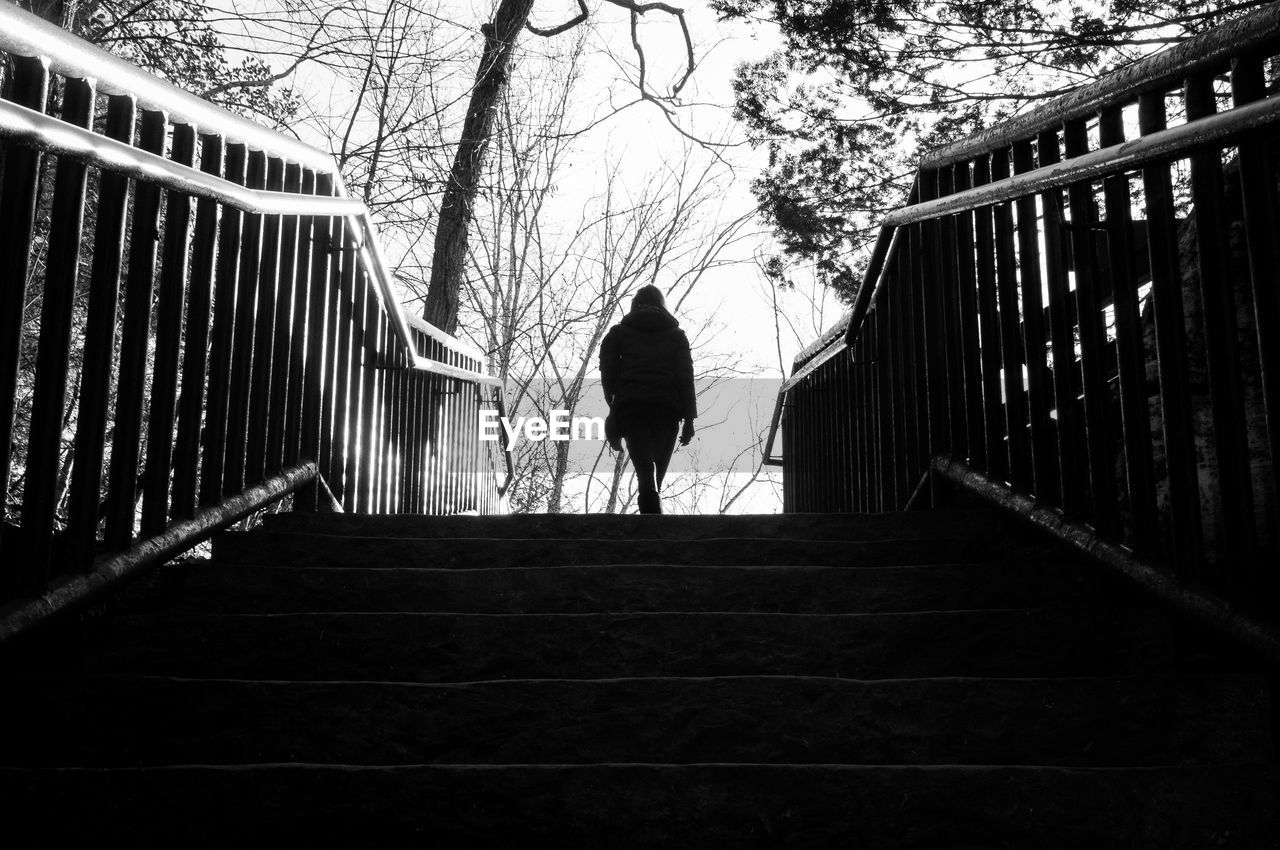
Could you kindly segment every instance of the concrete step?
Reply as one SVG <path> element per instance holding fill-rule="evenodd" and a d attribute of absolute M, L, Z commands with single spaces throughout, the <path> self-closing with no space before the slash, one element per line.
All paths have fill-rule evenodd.
<path fill-rule="evenodd" d="M 747 565 L 888 566 L 954 562 L 981 559 L 1043 563 L 1064 558 L 1060 550 L 970 534 L 947 537 L 926 536 L 867 540 L 834 540 L 770 537 L 731 537 L 678 541 L 650 539 L 624 540 L 609 538 L 441 538 L 363 537 L 268 531 L 264 529 L 246 533 L 226 532 L 214 538 L 213 559 L 220 564 L 298 566 L 474 568 L 634 564 Z"/>
<path fill-rule="evenodd" d="M 132 610 L 178 613 L 427 612 L 488 613 L 690 612 L 717 611 L 792 613 L 855 613 L 996 608 L 1073 607 L 1108 603 L 1095 570 L 1084 565 L 1007 563 L 926 565 L 910 567 L 711 567 L 666 565 L 452 569 L 414 568 L 285 568 L 202 563 L 166 567 L 146 593 L 133 593 Z"/>
<path fill-rule="evenodd" d="M 873 540 L 915 538 L 950 538 L 975 534 L 1026 536 L 1011 519 L 995 511 L 892 512 L 873 514 L 790 514 L 725 516 L 709 515 L 685 516 L 546 514 L 524 514 L 495 516 L 360 515 L 354 514 L 299 513 L 269 514 L 263 519 L 267 531 L 363 537 L 445 538 L 521 538 L 659 540 L 673 541 L 722 538 L 778 538 L 840 540 Z"/>
<path fill-rule="evenodd" d="M 254 844 L 404 848 L 608 847 L 622 849 L 663 847 L 875 848 L 881 850 L 986 848 L 1203 850 L 1214 846 L 1251 850 L 1274 847 L 1280 778 L 1274 768 L 1256 766 L 1094 769 L 1030 767 L 926 767 L 690 765 L 323 767 L 295 765 L 257 765 L 233 768 L 201 766 L 128 770 L 0 771 L 0 798 L 6 803 L 6 836 L 38 838 L 43 846 L 67 845 L 71 840 L 127 841 L 129 846 L 209 848 Z"/>
<path fill-rule="evenodd" d="M 582 678 L 658 676 L 801 675 L 871 678 L 895 677 L 1095 675 L 1163 670 L 1172 662 L 1169 623 L 1149 611 L 1128 609 L 1028 609 L 987 611 L 828 615 L 705 613 L 489 615 L 483 614 L 331 614 L 128 616 L 106 618 L 94 624 L 89 640 L 93 668 L 104 671 L 219 678 L 449 682 L 513 678 Z"/>
<path fill-rule="evenodd" d="M 578 681 L 518 681 L 453 684 L 260 682 L 132 677 L 35 679 L 22 683 L 21 698 L 0 707 L 3 728 L 25 730 L 0 757 L 13 766 L 110 766 L 295 762 L 315 764 L 708 763 L 851 764 L 929 764 L 1113 766 L 1264 763 L 1271 756 L 1266 688 L 1260 677 L 1202 675 L 1034 679 L 918 679 L 871 682 L 807 677 L 662 678 Z"/>

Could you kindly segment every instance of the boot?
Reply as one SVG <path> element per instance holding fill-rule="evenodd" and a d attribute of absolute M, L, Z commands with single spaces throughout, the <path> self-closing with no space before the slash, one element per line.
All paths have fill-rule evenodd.
<path fill-rule="evenodd" d="M 640 514 L 662 514 L 660 497 L 656 492 L 650 493 L 640 492 L 637 499 Z"/>

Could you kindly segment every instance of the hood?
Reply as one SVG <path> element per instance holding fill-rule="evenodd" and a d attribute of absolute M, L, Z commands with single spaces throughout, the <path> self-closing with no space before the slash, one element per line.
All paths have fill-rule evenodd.
<path fill-rule="evenodd" d="M 621 324 L 634 329 L 646 332 L 654 332 L 679 328 L 679 321 L 663 307 L 654 305 L 641 305 L 635 307 L 622 318 Z"/>

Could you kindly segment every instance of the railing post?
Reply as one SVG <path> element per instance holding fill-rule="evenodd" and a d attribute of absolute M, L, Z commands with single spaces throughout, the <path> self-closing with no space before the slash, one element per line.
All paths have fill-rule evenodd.
<path fill-rule="evenodd" d="M 1015 248 L 1015 228 L 1012 203 L 1005 202 L 994 205 L 996 279 L 999 300 L 1000 344 L 1004 377 L 1004 400 L 1010 479 L 1017 490 L 1028 491 L 1032 489 L 1034 477 L 1030 436 L 1025 357 L 1027 349 L 1024 343 Z M 993 151 L 991 165 L 991 177 L 994 182 L 1010 176 L 1010 149 Z"/>
<path fill-rule="evenodd" d="M 98 526 L 109 397 L 108 393 L 112 368 L 127 211 L 130 192 L 130 180 L 119 174 L 104 171 L 100 180 L 84 348 L 67 525 L 67 564 L 71 570 L 86 571 L 92 567 Z M 108 102 L 106 136 L 133 145 L 136 113 L 134 99 L 128 96 L 112 96 Z"/>
<path fill-rule="evenodd" d="M 878 330 L 876 348 L 880 363 L 879 448 L 880 473 L 877 510 L 883 511 L 895 509 L 900 503 L 896 485 L 899 462 L 901 437 L 903 433 L 900 402 L 901 384 L 901 367 L 897 355 L 897 308 L 891 290 L 896 288 L 896 275 L 890 274 L 886 279 L 886 286 L 876 297 L 875 313 Z M 896 257 L 887 257 L 886 263 L 898 264 Z"/>
<path fill-rule="evenodd" d="M 1037 497 L 1051 504 L 1059 504 L 1055 457 L 1057 443 L 1050 414 L 1050 386 L 1047 380 L 1047 335 L 1045 329 L 1045 312 L 1040 265 L 1039 228 L 1036 200 L 1035 196 L 1026 196 L 1014 202 L 1017 218 L 1018 257 L 1017 264 L 1022 310 L 1022 328 L 1029 408 L 1033 490 Z M 1032 141 L 1028 139 L 1013 145 L 1014 174 L 1031 171 L 1035 167 Z"/>
<path fill-rule="evenodd" d="M 987 467 L 995 478 L 1002 480 L 1009 474 L 1009 456 L 1005 442 L 1006 426 L 1000 377 L 1002 358 L 1002 345 L 997 297 L 995 240 L 994 235 L 994 212 L 992 206 L 983 206 L 974 211 L 974 224 L 979 320 L 981 348 L 982 400 Z M 974 161 L 973 186 L 980 186 L 991 182 L 990 156 L 982 156 Z"/>
<path fill-rule="evenodd" d="M 1063 239 L 1065 227 L 1062 190 L 1051 190 L 1040 195 L 1043 220 L 1043 234 L 1052 375 L 1053 399 L 1056 413 L 1057 457 L 1062 510 L 1068 519 L 1076 522 L 1084 513 L 1084 476 L 1086 465 L 1079 462 L 1082 445 L 1079 435 L 1080 426 L 1077 408 L 1077 388 L 1080 384 L 1076 366 L 1073 303 L 1070 291 Z M 1040 133 L 1037 138 L 1038 165 L 1043 167 L 1061 162 L 1059 131 L 1055 128 Z"/>
<path fill-rule="evenodd" d="M 1131 546 L 1140 554 L 1152 554 L 1157 546 L 1157 523 L 1154 470 L 1141 323 L 1137 293 L 1136 250 L 1131 212 L 1130 183 L 1127 175 L 1120 174 L 1104 179 L 1104 195 L 1118 364 L 1119 389 L 1129 509 L 1132 517 Z M 1124 142 L 1123 116 L 1121 107 L 1103 109 L 1099 121 L 1100 145 L 1106 148 Z"/>
<path fill-rule="evenodd" d="M 245 451 L 245 483 L 256 483 L 264 478 L 267 466 L 267 443 L 270 418 L 272 363 L 275 346 L 274 336 L 280 299 L 282 215 L 263 216 L 261 248 L 257 272 L 256 306 L 253 317 L 252 364 L 249 375 L 250 384 Z M 267 160 L 265 189 L 277 193 L 283 190 L 284 164 L 279 157 L 268 156 Z"/>
<path fill-rule="evenodd" d="M 1218 542 L 1224 576 L 1219 591 L 1251 609 L 1256 602 L 1247 589 L 1256 586 L 1254 502 L 1245 409 L 1239 369 L 1236 311 L 1237 276 L 1233 274 L 1226 251 L 1230 244 L 1228 215 L 1224 202 L 1226 195 L 1221 156 L 1216 150 L 1192 155 L 1190 165 L 1197 254 L 1196 274 L 1199 280 L 1207 368 L 1211 397 L 1220 523 Z M 1188 122 L 1216 113 L 1212 76 L 1202 75 L 1189 80 L 1184 91 Z"/>
<path fill-rule="evenodd" d="M 294 340 L 295 312 L 305 312 L 305 304 L 299 305 L 299 276 L 305 282 L 306 276 L 298 271 L 298 252 L 299 216 L 285 216 L 281 222 L 274 325 L 270 375 L 269 402 L 267 406 L 264 471 L 268 475 L 273 474 L 284 466 L 292 349 Z M 285 164 L 283 191 L 292 194 L 300 194 L 302 189 L 302 168 L 295 164 Z"/>
<path fill-rule="evenodd" d="M 201 427 L 206 398 L 205 385 L 211 346 L 211 329 L 218 229 L 218 203 L 210 198 L 202 198 L 197 202 L 192 247 L 188 305 L 183 358 L 182 383 L 178 404 L 178 426 L 174 447 L 173 518 L 186 519 L 194 515 L 198 501 L 197 484 Z M 224 143 L 220 135 L 202 134 L 201 139 L 201 170 L 207 174 L 220 175 L 223 168 Z"/>
<path fill-rule="evenodd" d="M 257 213 L 246 215 L 243 221 L 236 292 L 236 307 L 231 349 L 231 362 L 229 374 L 226 449 L 223 483 L 223 494 L 235 494 L 243 491 L 246 481 L 246 468 L 250 421 L 250 408 L 253 379 L 254 336 L 261 278 L 262 234 L 265 216 Z M 263 189 L 266 181 L 266 155 L 259 151 L 249 151 L 246 184 L 249 188 Z"/>
<path fill-rule="evenodd" d="M 43 591 L 49 575 L 53 531 L 62 477 L 62 446 L 75 298 L 78 283 L 88 170 L 83 163 L 68 157 L 58 157 L 51 216 L 26 465 L 26 477 L 22 506 L 22 533 L 25 541 L 20 592 L 35 596 Z M 92 82 L 84 80 L 66 80 L 63 89 L 61 119 L 78 127 L 90 127 L 93 119 L 95 94 Z"/>
<path fill-rule="evenodd" d="M 330 284 L 332 267 L 336 261 L 331 252 L 334 228 L 342 226 L 338 220 L 325 216 L 310 218 L 309 270 L 310 278 L 305 347 L 305 363 L 302 378 L 303 390 L 298 451 L 300 458 L 316 459 L 321 480 L 328 481 L 331 475 L 330 452 L 332 429 L 331 411 L 324 400 L 332 395 L 333 351 L 336 322 L 331 306 L 334 302 Z M 314 510 L 318 505 L 318 487 L 303 492 L 294 502 L 298 506 Z M 315 177 L 316 194 L 327 196 L 333 192 L 332 178 L 322 174 Z"/>
<path fill-rule="evenodd" d="M 356 283 L 358 262 L 354 239 L 349 223 L 343 222 L 340 244 L 340 281 L 336 290 L 338 331 L 336 371 L 334 377 L 332 455 L 330 463 L 333 477 L 330 481 L 330 486 L 336 497 L 351 509 L 355 510 L 355 484 L 351 474 L 354 467 L 354 438 L 358 421 L 353 414 L 358 405 L 359 393 L 358 387 L 359 375 L 355 365 L 358 356 Z"/>
<path fill-rule="evenodd" d="M 964 397 L 965 433 L 968 454 L 975 464 L 985 468 L 989 466 L 987 443 L 985 439 L 982 355 L 982 347 L 989 341 L 979 335 L 980 316 L 975 247 L 975 213 L 966 211 L 953 217 L 955 236 L 958 296 L 956 305 L 958 331 L 960 343 L 959 362 L 963 364 L 963 378 L 961 388 Z M 970 162 L 964 161 L 952 167 L 953 175 L 952 185 L 956 191 L 964 191 L 971 187 Z"/>
<path fill-rule="evenodd" d="M 924 453 L 910 473 L 915 477 L 923 474 L 931 457 L 938 454 L 949 454 L 952 447 L 951 437 L 948 372 L 948 337 L 946 316 L 951 277 L 947 274 L 941 223 L 938 219 L 931 219 L 916 227 L 920 240 L 920 269 L 916 277 L 916 290 L 920 295 L 922 328 L 921 341 L 923 345 L 928 426 Z M 921 172 L 919 180 L 921 202 L 939 197 L 938 173 L 934 171 Z"/>
<path fill-rule="evenodd" d="M 244 215 L 232 206 L 222 209 L 218 241 L 210 351 L 209 358 L 206 418 L 202 442 L 200 505 L 209 506 L 219 501 L 225 492 L 226 460 L 230 408 L 231 370 L 235 346 L 235 320 L 237 304 L 237 286 L 242 238 L 246 224 Z M 233 144 L 226 147 L 224 180 L 243 185 L 247 179 L 247 150 L 244 145 Z"/>
<path fill-rule="evenodd" d="M 0 551 L 7 566 L 0 574 L 0 600 L 14 594 L 21 582 L 18 574 L 17 539 L 3 529 L 8 525 L 7 493 L 9 481 L 26 290 L 37 201 L 40 189 L 41 153 L 31 148 L 17 145 L 6 152 L 0 209 L 0 483 L 3 487 L 0 500 Z M 13 57 L 8 100 L 44 113 L 49 87 L 49 75 L 44 60 L 37 58 Z"/>
<path fill-rule="evenodd" d="M 1075 274 L 1075 296 L 1079 330 L 1089 479 L 1094 523 L 1100 532 L 1114 536 L 1120 532 L 1119 509 L 1116 492 L 1110 391 L 1107 383 L 1106 332 L 1099 294 L 1098 244 L 1098 221 L 1093 189 L 1086 183 L 1075 183 L 1068 189 L 1068 199 L 1072 225 L 1071 252 Z M 1087 126 L 1083 119 L 1066 123 L 1064 134 L 1065 151 L 1068 159 L 1088 152 Z"/>
<path fill-rule="evenodd" d="M 1178 251 L 1178 230 L 1173 207 L 1171 179 L 1168 164 L 1147 166 L 1141 172 L 1147 212 L 1149 251 L 1165 455 L 1169 492 L 1169 548 L 1166 554 L 1178 573 L 1192 580 L 1200 578 L 1201 530 L 1196 458 L 1189 393 L 1182 288 Z M 1166 125 L 1164 95 L 1158 92 L 1141 96 L 1139 103 L 1139 129 L 1145 135 L 1164 129 Z"/>
<path fill-rule="evenodd" d="M 109 551 L 123 551 L 133 541 L 138 480 L 139 450 L 154 277 L 159 244 L 160 189 L 154 185 L 140 182 L 136 185 L 130 239 L 130 255 L 126 282 L 116 399 L 116 407 L 108 490 L 105 542 Z M 163 156 L 167 132 L 167 118 L 164 113 L 144 109 L 141 122 L 140 149 Z"/>
<path fill-rule="evenodd" d="M 306 430 L 312 426 L 305 412 L 307 408 L 307 378 L 314 370 L 317 374 L 321 356 L 319 346 L 313 357 L 310 351 L 311 337 L 315 336 L 323 345 L 323 295 L 320 305 L 313 305 L 316 271 L 312 263 L 325 260 L 324 252 L 316 252 L 313 245 L 316 229 L 315 216 L 301 216 L 296 225 L 296 253 L 291 339 L 292 345 L 289 356 L 288 387 L 285 401 L 283 463 L 286 468 L 296 465 L 306 443 L 308 460 L 316 457 L 316 447 L 307 442 Z M 318 195 L 316 173 L 310 169 L 301 169 L 300 192 L 304 195 Z M 317 331 L 311 324 L 321 322 L 321 329 Z"/>
<path fill-rule="evenodd" d="M 183 314 L 188 282 L 188 255 L 190 239 L 191 197 L 187 194 L 170 191 L 167 195 L 164 238 L 159 285 L 145 471 L 143 479 L 142 534 L 149 537 L 161 531 L 168 520 L 168 505 Z M 173 128 L 172 160 L 187 167 L 194 166 L 196 132 L 190 125 L 178 125 Z"/>
<path fill-rule="evenodd" d="M 1277 139 L 1274 133 L 1262 138 L 1246 138 L 1239 146 L 1240 180 L 1255 320 L 1271 472 L 1268 488 L 1272 494 L 1280 493 L 1280 366 L 1280 304 L 1280 241 L 1276 235 L 1280 230 L 1280 201 L 1276 197 L 1277 166 L 1275 154 Z M 1246 105 L 1267 96 L 1262 56 L 1249 56 L 1237 59 L 1231 67 L 1231 86 L 1234 106 Z M 1280 497 L 1273 496 L 1270 526 L 1280 534 Z M 1267 581 L 1273 597 L 1280 588 L 1280 578 L 1273 570 Z"/>
<path fill-rule="evenodd" d="M 946 372 L 944 397 L 947 409 L 946 453 L 954 456 L 969 457 L 966 408 L 964 339 L 961 329 L 961 267 L 963 263 L 958 251 L 957 230 L 957 216 L 945 216 L 937 220 L 934 230 L 941 273 L 936 285 L 939 289 L 939 325 L 944 337 L 941 360 Z M 936 170 L 937 197 L 954 194 L 954 170 L 950 166 Z"/>

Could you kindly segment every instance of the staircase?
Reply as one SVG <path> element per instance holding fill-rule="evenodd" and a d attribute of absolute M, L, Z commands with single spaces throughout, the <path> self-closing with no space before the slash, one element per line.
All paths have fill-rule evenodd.
<path fill-rule="evenodd" d="M 1187 658 L 1169 622 L 1105 584 L 1093 571 L 984 512 L 755 517 L 420 517 L 301 514 L 270 516 L 262 529 L 219 537 L 212 561 L 170 566 L 88 623 L 82 669 L 35 676 L 7 657 L 0 784 L 5 836 L 36 834 L 47 847 L 72 839 L 126 839 L 136 846 L 489 847 L 1238 848 L 1275 847 L 1277 790 L 1266 679 Z"/>

